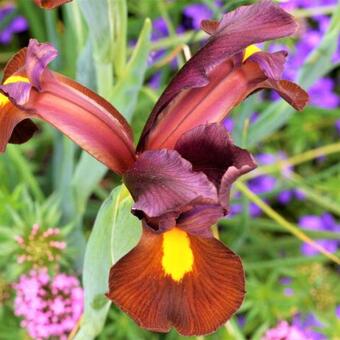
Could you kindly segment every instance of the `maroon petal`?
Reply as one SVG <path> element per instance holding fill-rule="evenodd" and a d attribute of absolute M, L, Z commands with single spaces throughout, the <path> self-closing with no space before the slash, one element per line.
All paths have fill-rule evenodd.
<path fill-rule="evenodd" d="M 290 81 L 286 80 L 273 80 L 269 79 L 258 85 L 258 88 L 267 88 L 272 89 L 278 93 L 281 97 L 297 110 L 300 111 L 307 105 L 309 100 L 309 96 L 307 92 L 303 90 L 300 86 Z"/>
<path fill-rule="evenodd" d="M 121 174 L 130 167 L 135 160 L 135 155 L 131 130 L 127 122 L 113 106 L 90 90 L 75 82 L 63 76 L 48 70 L 47 65 L 56 55 L 56 50 L 48 44 L 41 44 L 32 39 L 26 52 L 22 52 L 11 61 L 11 67 L 7 70 L 9 75 L 14 70 L 13 76 L 19 75 L 29 80 L 29 83 L 20 80 L 0 86 L 0 89 L 11 99 L 10 108 L 6 112 L 12 110 L 16 104 L 16 111 L 21 113 L 14 117 L 10 115 L 2 118 L 8 122 L 6 132 L 1 135 L 1 145 L 3 150 L 9 139 L 19 141 L 28 138 L 33 132 L 31 124 L 23 123 L 14 130 L 15 126 L 23 120 L 34 117 L 42 119 L 58 129 L 85 150 L 115 172 Z M 9 134 L 14 132 L 16 136 L 12 139 Z M 24 53 L 26 54 L 24 66 L 22 62 Z M 24 131 L 25 127 L 29 131 Z"/>
<path fill-rule="evenodd" d="M 250 56 L 247 60 L 249 60 L 257 63 L 263 72 L 268 78 L 272 79 L 277 80 L 281 79 L 282 74 L 284 70 L 285 61 L 288 54 L 286 51 L 279 51 L 274 53 L 262 52 L 257 52 Z"/>
<path fill-rule="evenodd" d="M 40 7 L 46 9 L 52 9 L 62 5 L 68 2 L 70 2 L 73 0 L 34 0 L 35 3 Z"/>
<path fill-rule="evenodd" d="M 182 214 L 177 220 L 177 226 L 192 235 L 203 237 L 212 237 L 211 226 L 215 224 L 218 220 L 224 216 L 224 211 L 220 205 L 198 205 L 189 211 Z"/>
<path fill-rule="evenodd" d="M 36 89 L 41 90 L 41 78 L 48 64 L 56 58 L 59 52 L 50 44 L 46 43 L 40 43 L 34 39 L 30 39 L 27 51 L 25 67 L 26 74 L 30 80 L 32 84 Z"/>
<path fill-rule="evenodd" d="M 193 171 L 190 163 L 182 158 L 175 150 L 160 150 L 158 151 L 147 151 L 141 154 L 132 167 L 124 174 L 123 179 L 136 203 L 133 205 L 133 213 L 140 217 L 155 218 L 162 218 L 162 216 L 170 214 L 172 218 L 176 217 L 185 210 L 189 209 L 191 205 L 210 203 L 217 203 L 217 194 L 216 189 L 203 173 Z"/>
<path fill-rule="evenodd" d="M 21 144 L 26 142 L 32 138 L 32 137 L 38 129 L 36 125 L 29 119 L 24 119 L 17 124 L 14 129 L 9 140 L 9 143 L 16 144 Z"/>
<path fill-rule="evenodd" d="M 249 6 L 243 6 L 225 15 L 219 24 L 216 30 L 203 48 L 186 63 L 166 89 L 156 104 L 144 128 L 138 148 L 138 150 L 143 150 L 147 144 L 150 132 L 159 122 L 166 113 L 162 111 L 168 103 L 183 89 L 194 88 L 206 86 L 209 82 L 209 73 L 219 64 L 234 55 L 240 52 L 248 46 L 257 43 L 290 35 L 296 30 L 296 24 L 292 16 L 271 1 L 265 0 Z M 208 29 L 210 32 L 213 30 L 211 25 Z"/>
<path fill-rule="evenodd" d="M 192 164 L 194 171 L 200 171 L 206 174 L 210 181 L 212 181 L 219 190 L 219 197 L 224 208 L 228 208 L 229 193 L 231 184 L 241 175 L 254 169 L 256 165 L 252 157 L 247 150 L 242 149 L 234 145 L 228 133 L 223 125 L 215 123 L 216 124 L 202 125 L 197 127 L 185 133 L 178 141 L 175 148 L 182 156 Z"/>

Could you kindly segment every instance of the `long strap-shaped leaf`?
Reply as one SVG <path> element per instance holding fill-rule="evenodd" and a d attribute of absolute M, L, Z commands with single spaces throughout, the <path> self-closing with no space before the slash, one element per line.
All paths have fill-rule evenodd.
<path fill-rule="evenodd" d="M 110 267 L 136 245 L 141 235 L 141 228 L 139 220 L 130 213 L 132 204 L 132 200 L 127 190 L 123 185 L 115 188 L 109 197 L 102 205 L 98 214 L 86 248 L 83 273 L 83 281 L 85 300 L 85 308 L 84 313 L 80 322 L 80 328 L 75 337 L 76 340 L 90 340 L 95 338 L 101 331 L 104 325 L 110 304 L 104 295 L 108 290 L 108 279 Z"/>

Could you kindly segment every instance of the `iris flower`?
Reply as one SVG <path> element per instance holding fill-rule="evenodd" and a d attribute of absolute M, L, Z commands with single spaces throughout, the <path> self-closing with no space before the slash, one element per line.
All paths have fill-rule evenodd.
<path fill-rule="evenodd" d="M 0 147 L 3 151 L 8 141 L 19 143 L 28 140 L 36 130 L 30 118 L 39 118 L 53 125 L 113 171 L 121 175 L 135 202 L 131 212 L 142 220 L 143 233 L 139 244 L 111 268 L 107 296 L 141 326 L 155 331 L 166 332 L 173 326 L 182 335 L 197 335 L 211 333 L 228 320 L 241 305 L 245 293 L 243 268 L 239 257 L 211 235 L 211 226 L 228 213 L 228 203 L 231 184 L 241 175 L 253 169 L 255 165 L 250 153 L 234 145 L 221 122 L 229 112 L 245 98 L 259 89 L 272 88 L 294 107 L 301 110 L 308 100 L 307 94 L 295 84 L 280 78 L 284 67 L 286 52 L 267 53 L 247 46 L 269 40 L 291 35 L 296 29 L 296 23 L 292 17 L 270 1 L 265 0 L 250 6 L 244 6 L 223 16 L 222 21 L 202 21 L 202 28 L 211 35 L 205 46 L 192 57 L 176 75 L 157 102 L 145 126 L 136 149 L 133 144 L 131 129 L 122 116 L 107 102 L 88 89 L 57 73 L 48 70 L 47 66 L 58 54 L 51 45 L 31 40 L 28 48 L 21 51 L 10 60 L 5 70 L 1 101 L 0 120 Z"/>

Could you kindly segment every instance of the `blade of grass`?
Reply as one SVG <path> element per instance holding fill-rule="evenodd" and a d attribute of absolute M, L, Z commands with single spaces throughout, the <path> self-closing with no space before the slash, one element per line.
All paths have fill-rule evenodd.
<path fill-rule="evenodd" d="M 335 255 L 329 252 L 323 247 L 318 244 L 309 237 L 295 225 L 289 222 L 283 217 L 275 211 L 266 203 L 248 188 L 245 184 L 240 181 L 234 183 L 238 189 L 251 201 L 257 205 L 265 214 L 291 233 L 302 241 L 307 243 L 317 250 L 323 254 L 335 263 L 340 264 L 340 259 Z"/>
<path fill-rule="evenodd" d="M 325 156 L 331 154 L 340 152 L 340 143 L 335 143 L 324 146 L 310 150 L 295 156 L 289 158 L 284 160 L 280 160 L 270 165 L 259 166 L 256 170 L 251 173 L 244 175 L 242 179 L 247 180 L 265 174 L 281 171 L 286 168 L 300 164 L 308 161 L 313 160 L 321 156 Z"/>

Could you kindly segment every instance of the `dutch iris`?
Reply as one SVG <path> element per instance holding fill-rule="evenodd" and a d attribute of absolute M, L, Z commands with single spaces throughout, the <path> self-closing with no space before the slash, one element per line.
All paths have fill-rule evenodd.
<path fill-rule="evenodd" d="M 211 226 L 228 213 L 228 203 L 231 184 L 241 175 L 253 169 L 255 164 L 250 154 L 245 150 L 235 146 L 221 122 L 232 109 L 253 92 L 266 88 L 274 89 L 296 109 L 301 110 L 307 102 L 308 96 L 297 84 L 281 79 L 286 52 L 270 53 L 247 47 L 253 44 L 290 35 L 296 30 L 296 23 L 292 17 L 270 1 L 265 0 L 250 6 L 244 6 L 223 16 L 221 22 L 203 21 L 202 28 L 211 35 L 205 46 L 185 64 L 168 86 L 156 104 L 145 126 L 136 150 L 133 145 L 131 129 L 122 116 L 107 102 L 88 89 L 57 73 L 48 70 L 47 66 L 58 54 L 51 45 L 31 40 L 28 48 L 21 51 L 9 62 L 5 71 L 3 84 L 0 88 L 4 95 L 0 99 L 0 150 L 4 150 L 7 142 L 21 143 L 29 139 L 36 129 L 30 118 L 40 118 L 57 128 L 113 171 L 121 175 L 135 202 L 132 211 L 143 222 L 143 235 L 138 245 L 110 269 L 108 297 L 141 326 L 155 331 L 166 332 L 173 326 L 182 335 L 196 335 L 210 333 L 229 319 L 241 305 L 244 295 L 244 274 L 240 258 L 211 235 Z"/>

